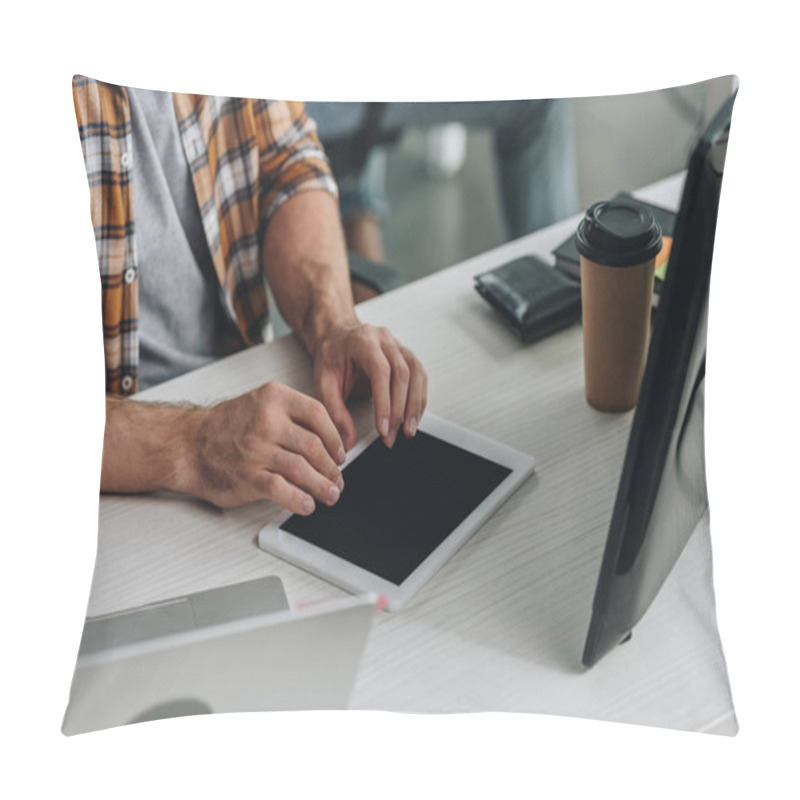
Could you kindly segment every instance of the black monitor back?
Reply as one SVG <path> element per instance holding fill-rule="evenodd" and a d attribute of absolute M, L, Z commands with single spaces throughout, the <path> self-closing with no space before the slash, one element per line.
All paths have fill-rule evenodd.
<path fill-rule="evenodd" d="M 636 408 L 593 603 L 593 612 L 582 661 L 590 667 L 629 635 L 656 596 L 708 506 L 705 479 L 703 409 L 709 283 L 721 184 L 734 96 L 728 99 L 699 141 L 690 158 L 667 273 L 654 326 L 640 396 Z"/>

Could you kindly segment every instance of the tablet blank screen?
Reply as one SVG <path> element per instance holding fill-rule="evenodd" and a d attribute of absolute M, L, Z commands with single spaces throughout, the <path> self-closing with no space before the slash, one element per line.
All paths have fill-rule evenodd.
<path fill-rule="evenodd" d="M 511 473 L 510 469 L 420 431 L 412 438 L 404 437 L 401 430 L 391 451 L 378 438 L 343 471 L 345 487 L 337 504 L 332 508 L 319 504 L 311 517 L 291 516 L 281 528 L 396 585 L 400 585 L 472 511 Z"/>

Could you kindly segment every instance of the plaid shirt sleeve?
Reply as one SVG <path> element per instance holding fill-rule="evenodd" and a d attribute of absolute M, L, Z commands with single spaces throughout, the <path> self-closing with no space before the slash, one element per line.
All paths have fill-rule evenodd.
<path fill-rule="evenodd" d="M 312 189 L 326 190 L 336 197 L 337 189 L 328 162 L 317 137 L 315 125 L 305 113 L 303 104 L 278 101 L 174 94 L 178 123 L 191 173 L 207 239 L 228 312 L 236 322 L 247 344 L 261 341 L 268 314 L 266 290 L 260 255 L 264 236 L 271 217 L 284 201 L 297 192 Z"/>
<path fill-rule="evenodd" d="M 317 135 L 315 122 L 305 113 L 303 102 L 254 101 L 253 108 L 260 161 L 259 196 L 259 240 L 262 241 L 270 220 L 276 211 L 285 201 L 298 192 L 313 189 L 322 189 L 337 197 L 337 188 L 329 164 Z"/>

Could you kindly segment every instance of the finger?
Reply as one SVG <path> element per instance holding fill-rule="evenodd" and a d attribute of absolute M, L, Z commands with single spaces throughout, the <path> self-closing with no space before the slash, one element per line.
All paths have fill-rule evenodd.
<path fill-rule="evenodd" d="M 282 443 L 284 448 L 293 452 L 305 459 L 317 472 L 326 477 L 341 490 L 343 486 L 343 481 L 340 470 L 330 455 L 325 446 L 317 435 L 299 425 L 292 425 Z"/>
<path fill-rule="evenodd" d="M 318 472 L 306 459 L 294 452 L 280 448 L 276 448 L 270 455 L 267 465 L 268 470 L 278 475 L 290 484 L 308 493 L 321 502 L 327 505 L 334 505 L 340 497 L 340 489 L 336 482 L 330 480 L 324 475 Z"/>
<path fill-rule="evenodd" d="M 298 515 L 309 516 L 315 509 L 315 503 L 311 496 L 297 487 L 289 484 L 282 476 L 268 471 L 260 471 L 253 477 L 253 486 L 259 493 L 261 497 L 268 499 Z"/>
<path fill-rule="evenodd" d="M 391 366 L 380 344 L 378 339 L 370 337 L 362 340 L 359 346 L 354 351 L 354 359 L 369 381 L 374 405 L 376 427 L 385 443 L 389 444 L 391 406 Z"/>
<path fill-rule="evenodd" d="M 323 404 L 317 400 L 298 392 L 291 397 L 288 410 L 291 420 L 317 435 L 332 459 L 337 463 L 343 463 L 345 455 L 344 442 L 328 412 Z"/>
<path fill-rule="evenodd" d="M 390 390 L 391 406 L 389 422 L 389 428 L 388 443 L 390 447 L 394 444 L 398 432 L 405 419 L 410 377 L 411 373 L 409 366 L 399 346 L 393 338 L 383 343 L 384 353 L 391 368 Z"/>
<path fill-rule="evenodd" d="M 413 354 L 405 348 L 400 348 L 410 367 L 410 375 L 404 427 L 406 435 L 411 436 L 415 435 L 425 409 L 427 405 L 428 377 L 426 372 L 421 363 Z"/>
<path fill-rule="evenodd" d="M 329 414 L 343 441 L 345 449 L 349 450 L 355 445 L 356 437 L 356 431 L 354 422 L 346 406 L 342 394 L 341 383 L 334 370 L 324 370 L 318 378 L 317 394 Z M 343 458 L 336 463 L 342 463 Z"/>

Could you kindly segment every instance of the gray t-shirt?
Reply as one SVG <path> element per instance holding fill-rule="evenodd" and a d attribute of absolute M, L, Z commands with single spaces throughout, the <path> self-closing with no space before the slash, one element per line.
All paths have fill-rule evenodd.
<path fill-rule="evenodd" d="M 139 319 L 140 359 L 138 377 L 140 390 L 199 367 L 242 348 L 241 338 L 223 308 L 187 162 L 183 149 L 170 93 L 129 88 L 133 149 L 133 183 L 136 243 L 139 274 Z"/>

